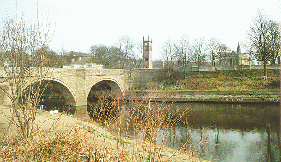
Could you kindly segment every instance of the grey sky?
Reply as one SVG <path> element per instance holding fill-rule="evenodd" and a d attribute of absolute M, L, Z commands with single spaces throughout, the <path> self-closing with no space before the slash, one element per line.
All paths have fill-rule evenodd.
<path fill-rule="evenodd" d="M 67 51 L 75 51 L 88 52 L 91 45 L 98 44 L 112 45 L 121 35 L 129 35 L 133 37 L 134 41 L 141 41 L 143 36 L 147 37 L 149 35 L 153 40 L 153 59 L 161 58 L 161 45 L 170 38 L 172 40 L 179 40 L 184 33 L 189 36 L 191 40 L 204 37 L 206 41 L 211 37 L 216 37 L 235 51 L 238 42 L 245 41 L 247 37 L 247 32 L 254 17 L 259 9 L 273 19 L 277 21 L 281 22 L 281 4 L 280 0 L 238 0 L 234 1 L 218 0 L 200 0 L 196 1 L 182 0 L 175 0 L 171 1 L 163 0 L 117 0 L 82 0 L 78 1 L 68 0 L 38 0 L 39 8 L 39 19 L 42 24 L 50 23 L 53 31 L 55 31 L 53 39 L 49 47 L 59 52 L 63 49 Z M 1 21 L 0 28 L 2 27 L 2 22 L 8 17 L 13 18 L 22 16 L 30 22 L 36 22 L 37 0 L 0 0 L 0 17 Z"/>

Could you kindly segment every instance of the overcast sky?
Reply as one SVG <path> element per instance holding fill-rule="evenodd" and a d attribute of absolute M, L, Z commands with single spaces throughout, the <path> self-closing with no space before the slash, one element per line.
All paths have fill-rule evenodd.
<path fill-rule="evenodd" d="M 123 35 L 130 35 L 135 42 L 142 41 L 143 36 L 152 38 L 153 42 L 153 59 L 161 58 L 161 45 L 170 38 L 172 40 L 179 40 L 184 33 L 189 36 L 191 40 L 204 37 L 206 41 L 211 37 L 215 37 L 235 51 L 238 43 L 247 40 L 247 32 L 253 19 L 257 14 L 258 9 L 274 20 L 281 22 L 281 0 L 203 0 L 168 0 L 74 0 L 38 0 L 39 19 L 42 24 L 50 23 L 52 28 L 55 32 L 50 47 L 54 50 L 59 52 L 63 49 L 67 51 L 74 51 L 89 52 L 90 46 L 96 44 L 113 45 L 117 39 Z M 18 18 L 22 17 L 32 23 L 36 22 L 37 8 L 37 0 L 0 0 L 0 30 L 2 27 L 3 21 L 7 18 Z"/>

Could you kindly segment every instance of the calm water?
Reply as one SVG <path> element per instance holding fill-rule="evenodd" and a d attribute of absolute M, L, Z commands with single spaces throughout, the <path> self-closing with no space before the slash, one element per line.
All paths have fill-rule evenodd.
<path fill-rule="evenodd" d="M 242 162 L 247 161 L 280 161 L 280 140 L 279 136 L 280 110 L 279 104 L 226 104 L 204 103 L 168 103 L 163 105 L 163 103 L 151 103 L 151 108 L 164 107 L 162 106 L 169 107 L 169 111 L 181 110 L 177 112 L 181 115 L 181 121 L 188 121 L 188 126 L 179 123 L 174 127 L 166 132 L 165 145 L 176 148 L 182 148 L 192 150 L 204 159 L 215 161 L 238 161 Z M 159 144 L 163 142 L 163 130 L 159 129 L 158 132 L 158 142 Z M 128 133 L 134 138 L 132 130 Z M 125 107 L 131 107 L 128 102 Z"/>
<path fill-rule="evenodd" d="M 171 147 L 191 149 L 203 158 L 215 161 L 251 161 L 255 162 L 260 161 L 280 161 L 280 152 L 279 147 L 280 141 L 279 134 L 280 108 L 278 104 L 274 105 L 270 104 L 225 104 L 203 103 L 175 103 L 167 105 L 172 109 L 177 109 L 181 108 L 181 112 L 185 111 L 183 119 L 188 121 L 188 127 L 185 127 L 179 124 L 167 133 L 168 138 L 165 142 L 166 145 Z M 151 103 L 153 108 L 160 105 L 157 103 Z M 162 142 L 160 130 L 158 142 Z"/>

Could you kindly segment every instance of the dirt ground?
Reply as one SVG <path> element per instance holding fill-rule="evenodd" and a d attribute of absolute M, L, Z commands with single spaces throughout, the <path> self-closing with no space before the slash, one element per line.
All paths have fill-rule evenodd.
<path fill-rule="evenodd" d="M 2 137 L 10 134 L 10 135 L 15 133 L 16 127 L 13 123 L 9 121 L 9 117 L 10 118 L 12 113 L 11 112 L 9 108 L 5 106 L 1 106 L 0 104 L 0 136 Z"/>

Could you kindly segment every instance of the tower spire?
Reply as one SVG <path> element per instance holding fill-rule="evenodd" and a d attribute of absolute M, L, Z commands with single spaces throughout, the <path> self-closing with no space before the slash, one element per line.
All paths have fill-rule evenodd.
<path fill-rule="evenodd" d="M 237 54 L 240 54 L 241 52 L 240 45 L 238 41 L 237 52 Z"/>

